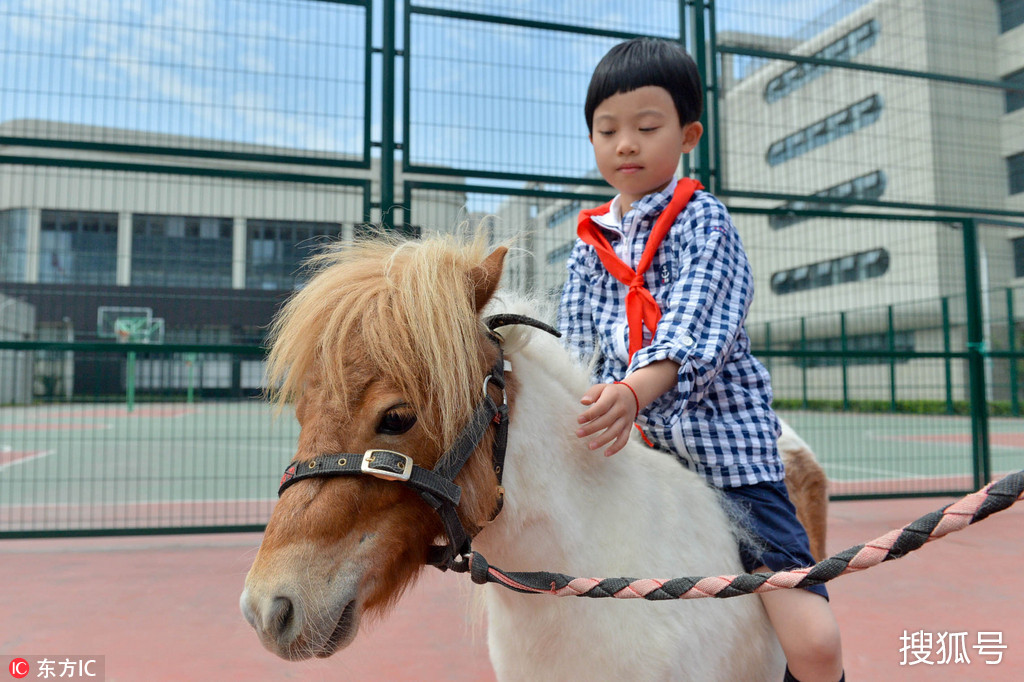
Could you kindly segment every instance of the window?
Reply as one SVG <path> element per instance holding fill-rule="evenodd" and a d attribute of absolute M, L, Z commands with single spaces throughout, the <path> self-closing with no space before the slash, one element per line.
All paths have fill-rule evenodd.
<path fill-rule="evenodd" d="M 1024 237 L 1012 240 L 1012 245 L 1014 264 L 1014 277 L 1024 277 Z"/>
<path fill-rule="evenodd" d="M 26 275 L 26 261 L 28 212 L 24 209 L 0 211 L 0 281 L 13 282 L 24 282 Z"/>
<path fill-rule="evenodd" d="M 132 265 L 132 285 L 174 287 L 231 288 L 231 272 L 233 221 L 229 218 L 137 214 L 133 218 Z"/>
<path fill-rule="evenodd" d="M 882 95 L 875 94 L 831 115 L 824 119 L 771 144 L 766 154 L 766 159 L 769 166 L 775 166 L 829 143 L 874 123 L 880 116 L 883 106 Z"/>
<path fill-rule="evenodd" d="M 252 219 L 247 221 L 246 278 L 246 288 L 272 290 L 297 288 L 303 282 L 301 264 L 324 243 L 340 234 L 342 226 L 338 223 L 264 220 Z"/>
<path fill-rule="evenodd" d="M 1018 90 L 1006 90 L 1004 94 L 1005 98 L 1005 113 L 1010 113 L 1024 107 L 1024 69 L 1018 71 L 1003 77 L 1002 82 L 1009 88 L 1018 88 Z"/>
<path fill-rule="evenodd" d="M 1000 30 L 1004 33 L 1024 23 L 1024 0 L 999 0 L 1000 24 Z"/>
<path fill-rule="evenodd" d="M 1009 194 L 1015 194 L 1024 192 L 1024 153 L 1020 153 L 1006 158 L 1009 184 Z"/>
<path fill-rule="evenodd" d="M 39 283 L 71 283 L 114 284 L 116 280 L 117 241 L 118 219 L 116 213 L 103 213 L 43 210 L 41 214 L 41 225 L 39 259 Z"/>
<path fill-rule="evenodd" d="M 547 228 L 550 229 L 558 226 L 564 221 L 568 219 L 575 220 L 580 210 L 582 205 L 580 200 L 576 199 L 569 202 L 552 213 L 547 222 Z"/>
<path fill-rule="evenodd" d="M 884 248 L 872 250 L 774 273 L 771 277 L 770 284 L 773 292 L 778 295 L 880 277 L 888 271 L 890 261 L 889 254 Z"/>
<path fill-rule="evenodd" d="M 875 44 L 879 29 L 878 21 L 871 19 L 814 54 L 813 57 L 840 61 L 851 61 L 855 56 L 864 52 Z M 832 67 L 823 65 L 808 63 L 797 63 L 769 82 L 765 88 L 764 97 L 766 102 L 771 103 L 779 100 L 822 75 Z"/>
<path fill-rule="evenodd" d="M 858 177 L 815 193 L 813 197 L 867 200 L 876 200 L 884 194 L 887 182 L 885 173 L 879 169 L 875 171 Z M 792 201 L 777 207 L 783 210 L 804 210 L 839 211 L 844 208 L 844 204 L 821 201 Z M 782 229 L 799 223 L 806 220 L 809 216 L 790 214 L 774 214 L 769 216 L 769 224 L 772 229 Z"/>

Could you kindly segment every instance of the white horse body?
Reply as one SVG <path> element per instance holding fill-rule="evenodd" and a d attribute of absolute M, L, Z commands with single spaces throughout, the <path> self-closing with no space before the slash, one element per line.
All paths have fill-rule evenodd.
<path fill-rule="evenodd" d="M 503 331 L 516 387 L 504 477 L 506 494 L 503 512 L 474 539 L 474 547 L 493 564 L 509 571 L 547 570 L 582 577 L 673 578 L 687 576 L 742 573 L 731 525 L 712 488 L 670 456 L 633 441 L 611 459 L 588 449 L 584 440 L 575 438 L 580 397 L 588 387 L 586 375 L 554 339 L 539 331 Z M 783 655 L 760 600 L 755 596 L 658 602 L 523 595 L 493 584 L 486 589 L 490 657 L 500 680 L 778 680 L 784 669 Z"/>

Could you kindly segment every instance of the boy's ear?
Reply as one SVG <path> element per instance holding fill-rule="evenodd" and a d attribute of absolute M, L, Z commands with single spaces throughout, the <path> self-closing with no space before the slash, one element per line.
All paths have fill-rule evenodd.
<path fill-rule="evenodd" d="M 684 126 L 684 135 L 682 147 L 682 153 L 689 153 L 696 147 L 703 133 L 703 127 L 700 122 L 694 121 Z"/>

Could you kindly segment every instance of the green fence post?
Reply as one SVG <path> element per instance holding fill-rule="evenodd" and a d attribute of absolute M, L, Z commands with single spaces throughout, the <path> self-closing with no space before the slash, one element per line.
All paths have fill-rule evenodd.
<path fill-rule="evenodd" d="M 846 314 L 843 310 L 840 314 L 840 336 L 841 354 L 840 359 L 841 363 L 842 383 L 842 403 L 844 411 L 849 411 L 850 406 L 849 395 L 848 377 L 847 356 L 848 347 L 847 342 L 847 335 Z"/>
<path fill-rule="evenodd" d="M 194 402 L 194 375 L 195 369 L 194 365 L 197 359 L 197 354 L 193 353 L 188 353 L 184 355 L 187 368 L 187 404 L 192 405 Z"/>
<path fill-rule="evenodd" d="M 1012 288 L 1006 288 L 1007 332 L 1008 349 L 1011 355 L 1008 359 L 1009 365 L 1009 388 L 1012 416 L 1020 416 L 1020 404 L 1018 392 L 1018 379 L 1016 351 L 1016 338 L 1014 300 L 1014 292 Z"/>
<path fill-rule="evenodd" d="M 949 302 L 948 297 L 941 298 L 941 311 L 942 319 L 945 380 L 946 408 L 947 414 L 954 414 L 955 410 L 953 397 L 952 364 L 950 355 L 951 351 L 951 330 L 949 310 Z"/>
<path fill-rule="evenodd" d="M 135 400 L 135 365 L 136 355 L 134 351 L 127 352 L 126 375 L 126 411 L 129 413 L 133 412 Z"/>
<path fill-rule="evenodd" d="M 772 361 L 771 350 L 772 346 L 771 341 L 771 321 L 765 321 L 764 340 L 765 348 L 768 353 L 765 358 L 765 366 L 770 376 L 772 369 Z"/>
<path fill-rule="evenodd" d="M 706 39 L 705 12 L 705 3 L 701 0 L 688 0 L 687 4 L 693 6 L 693 56 L 699 73 L 703 79 L 706 103 L 702 110 L 701 121 L 706 133 L 702 135 L 697 147 L 698 159 L 698 166 L 697 170 L 698 178 L 703 185 L 712 191 L 717 190 L 713 184 L 710 165 L 711 149 L 710 145 L 711 135 L 715 132 L 709 129 L 709 104 L 713 95 L 713 78 L 709 77 L 708 45 Z M 710 68 L 714 68 L 713 61 Z"/>
<path fill-rule="evenodd" d="M 808 360 L 806 354 L 806 318 L 801 316 L 800 325 L 800 339 L 801 361 L 802 407 L 805 410 L 809 408 L 808 391 Z"/>
<path fill-rule="evenodd" d="M 974 488 L 978 489 L 990 479 L 990 461 L 985 370 L 985 342 L 982 315 L 982 297 L 976 223 L 973 219 L 964 219 L 962 223 L 966 298 L 967 350 L 972 440 Z"/>
<path fill-rule="evenodd" d="M 897 411 L 896 368 L 896 358 L 890 354 L 889 361 L 890 391 L 890 411 L 894 413 Z M 887 332 L 888 342 L 888 349 L 891 354 L 895 351 L 894 307 L 890 304 L 887 309 L 888 321 L 888 328 Z"/>
<path fill-rule="evenodd" d="M 381 71 L 382 83 L 381 160 L 381 182 L 380 196 L 381 226 L 385 232 L 392 232 L 395 225 L 394 212 L 395 156 L 395 101 L 396 19 L 395 2 L 384 1 L 383 6 L 383 22 L 382 67 Z"/>

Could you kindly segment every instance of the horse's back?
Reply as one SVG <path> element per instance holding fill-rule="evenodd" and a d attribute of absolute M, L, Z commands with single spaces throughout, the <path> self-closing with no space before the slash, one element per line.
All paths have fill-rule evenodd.
<path fill-rule="evenodd" d="M 742 573 L 733 527 L 719 502 L 719 493 L 669 455 L 634 441 L 611 459 L 589 450 L 572 435 L 578 405 L 577 387 L 552 382 L 553 368 L 542 361 L 545 343 L 538 349 L 525 348 L 527 358 L 513 359 L 513 372 L 520 384 L 506 462 L 506 511 L 480 539 L 490 560 L 508 570 L 560 572 L 579 577 L 678 578 Z M 527 596 L 488 586 L 489 642 L 496 671 L 501 680 L 570 679 L 613 680 L 773 680 L 781 678 L 783 666 L 779 645 L 758 597 L 657 601 Z"/>

